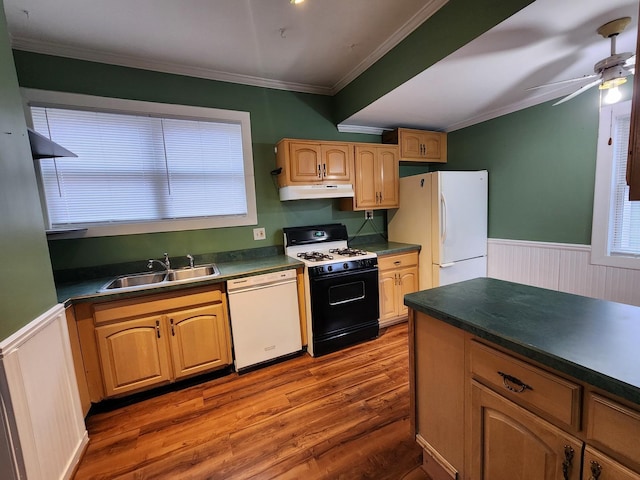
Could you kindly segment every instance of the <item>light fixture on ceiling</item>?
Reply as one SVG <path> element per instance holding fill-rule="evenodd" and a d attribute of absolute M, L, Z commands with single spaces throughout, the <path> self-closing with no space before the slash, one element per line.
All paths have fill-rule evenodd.
<path fill-rule="evenodd" d="M 290 3 L 293 4 L 300 4 L 304 2 L 304 0 L 290 0 Z"/>
<path fill-rule="evenodd" d="M 609 39 L 611 44 L 611 55 L 601 60 L 594 65 L 594 73 L 590 75 L 561 81 L 530 88 L 527 90 L 549 86 L 557 86 L 568 83 L 577 82 L 581 82 L 588 79 L 594 79 L 574 92 L 553 104 L 555 106 L 563 103 L 571 99 L 597 85 L 599 85 L 599 90 L 615 90 L 619 96 L 618 87 L 627 81 L 626 77 L 634 73 L 635 59 L 635 54 L 630 52 L 620 53 L 616 53 L 616 37 L 628 26 L 631 21 L 631 17 L 624 17 L 608 22 L 597 29 L 597 33 L 606 39 Z M 611 93 L 611 98 L 615 98 L 616 93 Z"/>
<path fill-rule="evenodd" d="M 606 95 L 605 95 L 603 99 L 604 103 L 609 104 L 613 104 L 617 102 L 621 99 L 621 93 L 618 87 L 619 86 L 614 86 L 610 88 L 609 88 Z"/>

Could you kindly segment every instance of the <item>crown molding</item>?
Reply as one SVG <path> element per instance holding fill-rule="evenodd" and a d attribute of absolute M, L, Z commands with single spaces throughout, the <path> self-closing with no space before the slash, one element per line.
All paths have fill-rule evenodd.
<path fill-rule="evenodd" d="M 331 90 L 333 96 L 346 86 L 380 59 L 403 40 L 417 28 L 447 3 L 450 0 L 430 0 L 407 22 L 353 69 L 335 84 Z"/>
<path fill-rule="evenodd" d="M 330 96 L 334 95 L 365 71 L 381 58 L 448 2 L 448 0 L 430 0 L 407 22 L 353 69 L 349 72 L 332 87 L 297 83 L 239 74 L 169 62 L 154 61 L 134 56 L 115 54 L 92 49 L 75 47 L 49 42 L 45 42 L 17 36 L 10 36 L 11 48 L 18 50 L 108 64 L 173 74 L 252 86 Z"/>
<path fill-rule="evenodd" d="M 75 47 L 49 42 L 44 42 L 18 37 L 11 37 L 11 47 L 16 50 L 22 50 L 37 53 L 121 66 L 187 76 L 225 82 L 275 89 L 323 95 L 332 95 L 332 88 L 288 82 L 220 71 L 204 68 L 184 65 L 167 62 L 153 61 L 132 56 L 113 54 L 95 50 Z"/>

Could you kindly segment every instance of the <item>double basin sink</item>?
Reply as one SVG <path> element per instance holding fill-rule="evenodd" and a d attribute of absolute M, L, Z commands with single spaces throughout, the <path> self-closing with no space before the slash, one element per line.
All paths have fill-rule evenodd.
<path fill-rule="evenodd" d="M 206 278 L 218 276 L 220 272 L 218 268 L 215 264 L 209 264 L 199 266 L 168 270 L 163 272 L 157 272 L 141 273 L 119 276 L 112 280 L 101 288 L 98 292 L 107 292 L 126 289 L 136 289 L 145 287 L 158 286 L 161 284 L 168 284 L 191 280 L 201 280 Z"/>

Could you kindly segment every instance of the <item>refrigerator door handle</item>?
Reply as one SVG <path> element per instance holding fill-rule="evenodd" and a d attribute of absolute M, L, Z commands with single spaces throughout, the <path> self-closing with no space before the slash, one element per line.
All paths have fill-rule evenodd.
<path fill-rule="evenodd" d="M 445 195 L 441 193 L 441 223 L 442 221 L 441 229 L 441 242 L 443 245 L 446 240 L 447 234 L 447 208 Z"/>
<path fill-rule="evenodd" d="M 446 268 L 454 266 L 457 263 L 453 262 L 448 263 L 440 264 L 440 268 Z"/>

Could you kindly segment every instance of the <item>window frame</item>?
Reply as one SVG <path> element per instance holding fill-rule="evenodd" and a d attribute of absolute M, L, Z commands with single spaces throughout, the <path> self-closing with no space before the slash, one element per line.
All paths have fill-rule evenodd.
<path fill-rule="evenodd" d="M 595 177 L 594 200 L 592 230 L 591 263 L 592 264 L 640 270 L 640 258 L 636 257 L 610 254 L 610 239 L 611 231 L 610 227 L 613 207 L 613 179 L 614 149 L 608 145 L 608 140 L 612 134 L 610 127 L 612 114 L 631 112 L 631 100 L 609 105 L 603 105 L 599 114 L 599 124 L 597 144 L 597 153 Z"/>
<path fill-rule="evenodd" d="M 172 118 L 241 124 L 245 190 L 247 202 L 247 214 L 177 219 L 97 225 L 93 225 L 66 233 L 63 238 L 86 237 L 96 237 L 192 230 L 257 225 L 257 209 L 250 118 L 249 112 L 227 110 L 205 107 L 160 103 L 60 92 L 21 88 L 26 120 L 29 127 L 33 127 L 30 106 L 57 108 L 73 108 L 103 112 L 139 115 L 149 115 Z M 36 173 L 45 223 L 48 232 L 54 232 L 51 228 L 41 174 L 39 161 L 53 161 L 49 159 L 36 160 Z"/>

